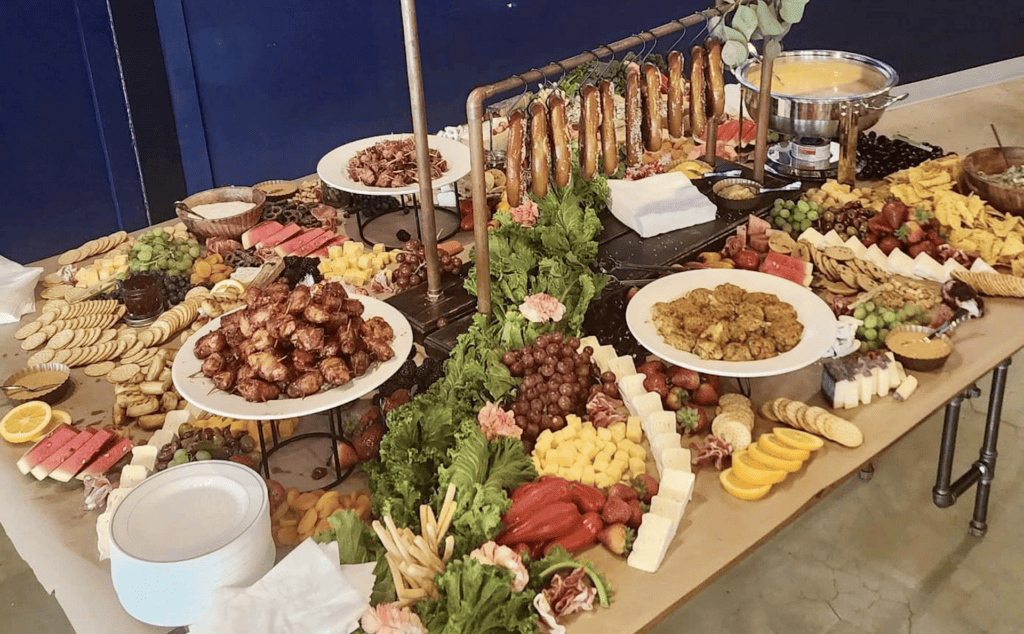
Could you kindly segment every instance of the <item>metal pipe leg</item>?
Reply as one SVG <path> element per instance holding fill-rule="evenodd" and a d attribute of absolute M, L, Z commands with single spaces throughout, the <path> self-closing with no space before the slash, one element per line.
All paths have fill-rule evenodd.
<path fill-rule="evenodd" d="M 950 491 L 950 485 L 960 411 L 965 395 L 959 394 L 949 401 L 946 406 L 940 448 L 936 484 L 933 490 L 933 501 L 939 508 L 946 508 L 955 504 L 955 498 Z"/>
<path fill-rule="evenodd" d="M 973 518 L 970 523 L 970 534 L 979 537 L 983 536 L 987 530 L 987 513 L 991 487 L 994 477 L 996 463 L 998 435 L 1008 368 L 1012 359 L 1008 357 L 994 369 L 982 447 L 979 461 L 973 466 L 981 472 L 977 490 Z"/>
<path fill-rule="evenodd" d="M 863 466 L 859 472 L 859 478 L 863 481 L 869 481 L 872 479 L 875 472 L 875 468 L 873 462 L 869 462 Z"/>

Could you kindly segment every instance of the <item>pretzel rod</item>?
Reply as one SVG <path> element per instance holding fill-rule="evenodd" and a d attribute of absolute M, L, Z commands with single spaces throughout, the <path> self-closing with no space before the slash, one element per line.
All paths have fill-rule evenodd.
<path fill-rule="evenodd" d="M 425 540 L 429 547 L 426 549 L 430 552 L 436 553 L 438 546 L 438 536 L 436 530 L 436 521 L 431 516 L 432 523 L 428 523 L 425 532 Z"/>
<path fill-rule="evenodd" d="M 455 504 L 453 502 L 451 506 L 443 507 L 439 525 L 437 532 L 439 539 L 446 534 L 450 526 L 451 521 L 455 511 Z"/>
<path fill-rule="evenodd" d="M 429 505 L 421 505 L 419 510 L 421 529 L 422 532 L 427 524 L 427 515 L 426 511 L 429 507 Z"/>
<path fill-rule="evenodd" d="M 396 591 L 401 595 L 401 592 L 406 589 L 406 585 L 403 580 L 398 560 L 394 556 L 387 552 L 385 556 L 389 566 L 396 587 Z"/>
<path fill-rule="evenodd" d="M 432 579 L 435 574 L 435 572 L 423 566 L 413 563 L 408 563 L 407 565 L 411 576 L 427 579 Z"/>
<path fill-rule="evenodd" d="M 400 534 L 393 520 L 390 515 L 384 517 L 385 524 L 404 560 L 408 561 L 411 557 L 406 549 Z"/>
<path fill-rule="evenodd" d="M 381 524 L 380 522 L 375 520 L 372 524 L 372 528 L 378 536 L 387 551 L 396 556 L 400 554 L 401 552 L 390 536 Z"/>

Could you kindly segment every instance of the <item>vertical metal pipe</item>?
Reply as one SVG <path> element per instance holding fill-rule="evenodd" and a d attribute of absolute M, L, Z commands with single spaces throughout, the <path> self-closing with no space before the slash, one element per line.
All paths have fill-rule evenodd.
<path fill-rule="evenodd" d="M 955 503 L 955 499 L 950 490 L 950 485 L 961 404 L 963 400 L 963 395 L 957 395 L 946 405 L 940 448 L 936 481 L 936 485 L 933 489 L 933 501 L 938 507 L 943 508 L 951 506 Z"/>
<path fill-rule="evenodd" d="M 476 265 L 477 295 L 477 311 L 488 316 L 491 311 L 491 285 L 489 262 L 489 253 L 487 225 L 488 219 L 488 208 L 486 198 L 485 165 L 483 138 L 482 102 L 484 98 L 478 89 L 471 92 L 467 100 L 467 119 L 471 157 L 471 184 L 474 225 L 474 257 Z"/>
<path fill-rule="evenodd" d="M 987 530 L 987 511 L 996 463 L 998 435 L 1008 368 L 1012 359 L 1008 357 L 994 369 L 982 448 L 980 454 L 980 460 L 975 464 L 981 472 L 981 476 L 976 493 L 975 507 L 970 525 L 971 534 L 978 537 L 983 536 Z"/>
<path fill-rule="evenodd" d="M 439 260 L 437 252 L 437 236 L 429 155 L 428 136 L 421 68 L 415 0 L 400 0 L 403 28 L 411 109 L 417 159 L 420 207 L 418 216 L 420 232 L 424 246 L 427 275 L 427 301 L 435 302 L 441 298 L 441 280 Z"/>
<path fill-rule="evenodd" d="M 853 187 L 856 180 L 856 150 L 859 125 L 859 106 L 852 102 L 843 102 L 840 106 L 841 115 L 838 128 L 840 151 L 840 155 L 838 163 L 837 178 L 838 182 Z"/>
<path fill-rule="evenodd" d="M 758 98 L 758 113 L 754 162 L 753 179 L 762 184 L 764 180 L 765 163 L 767 158 L 771 90 L 774 62 L 780 48 L 779 39 L 775 37 L 765 38 L 761 69 Z"/>

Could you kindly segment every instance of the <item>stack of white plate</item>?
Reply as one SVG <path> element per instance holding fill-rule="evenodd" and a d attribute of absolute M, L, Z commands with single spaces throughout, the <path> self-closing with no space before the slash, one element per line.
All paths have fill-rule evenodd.
<path fill-rule="evenodd" d="M 214 590 L 221 587 L 249 586 L 266 574 L 273 565 L 275 556 L 266 483 L 258 473 L 247 467 L 230 461 L 202 461 L 177 466 L 151 476 L 131 491 L 116 509 L 111 521 L 110 557 L 113 584 L 122 605 L 134 618 L 149 624 L 172 627 L 192 624 L 209 608 Z"/>

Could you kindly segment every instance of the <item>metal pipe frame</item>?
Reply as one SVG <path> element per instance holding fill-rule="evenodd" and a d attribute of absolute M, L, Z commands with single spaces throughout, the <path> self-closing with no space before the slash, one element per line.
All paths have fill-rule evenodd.
<path fill-rule="evenodd" d="M 420 234 L 424 247 L 424 253 L 427 275 L 427 300 L 436 303 L 441 297 L 441 276 L 437 245 L 437 238 L 430 163 L 424 92 L 422 80 L 420 51 L 419 47 L 415 0 L 401 0 L 401 9 L 413 127 L 417 157 L 420 209 L 418 216 Z"/>
<path fill-rule="evenodd" d="M 471 187 L 474 221 L 474 246 L 477 270 L 478 312 L 489 315 L 491 311 L 491 292 L 487 235 L 488 209 L 486 201 L 485 170 L 485 154 L 483 140 L 483 124 L 484 102 L 494 96 L 519 88 L 526 89 L 530 83 L 563 74 L 584 64 L 604 58 L 650 42 L 655 42 L 662 37 L 716 17 L 733 8 L 734 4 L 716 1 L 715 7 L 674 20 L 662 25 L 576 55 L 521 74 L 517 74 L 500 81 L 475 88 L 469 94 L 466 107 L 471 157 Z M 747 4 L 752 0 L 740 0 L 739 4 Z M 403 8 L 405 3 L 412 0 L 403 0 Z"/>
<path fill-rule="evenodd" d="M 957 499 L 977 483 L 977 488 L 973 516 L 968 529 L 973 536 L 982 537 L 987 531 L 987 513 L 996 464 L 998 435 L 1008 371 L 1012 358 L 1007 358 L 994 368 L 980 456 L 964 474 L 951 483 L 960 410 L 963 400 L 980 396 L 980 390 L 973 385 L 947 403 L 940 446 L 936 483 L 933 489 L 933 501 L 939 508 L 947 508 L 956 503 Z"/>

